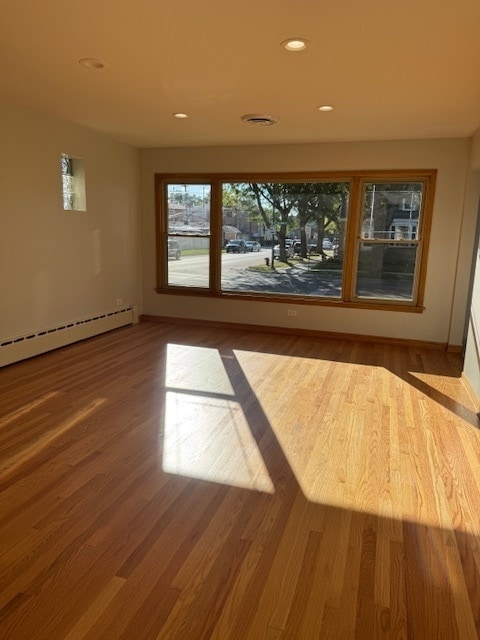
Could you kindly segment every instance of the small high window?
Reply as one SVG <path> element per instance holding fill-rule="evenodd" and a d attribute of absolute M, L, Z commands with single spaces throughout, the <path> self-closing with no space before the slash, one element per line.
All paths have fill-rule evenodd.
<path fill-rule="evenodd" d="M 63 200 L 63 209 L 66 211 L 86 211 L 85 180 L 84 163 L 82 159 L 74 158 L 66 154 L 62 154 L 61 159 L 62 186 Z"/>

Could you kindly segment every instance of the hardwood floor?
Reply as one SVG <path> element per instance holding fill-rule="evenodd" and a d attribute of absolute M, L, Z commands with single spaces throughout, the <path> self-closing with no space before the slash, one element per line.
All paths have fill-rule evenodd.
<path fill-rule="evenodd" d="M 0 638 L 7 640 L 350 640 L 474 640 L 480 635 L 480 435 L 476 409 L 460 378 L 460 356 L 418 349 L 144 322 L 0 370 Z"/>

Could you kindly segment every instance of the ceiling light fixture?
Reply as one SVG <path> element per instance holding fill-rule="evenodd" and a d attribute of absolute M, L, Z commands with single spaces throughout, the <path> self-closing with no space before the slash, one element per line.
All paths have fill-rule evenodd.
<path fill-rule="evenodd" d="M 241 117 L 242 121 L 246 123 L 255 125 L 264 126 L 270 126 L 276 123 L 278 119 L 278 117 L 260 114 L 246 114 Z"/>
<path fill-rule="evenodd" d="M 301 38 L 290 38 L 283 41 L 280 46 L 284 47 L 287 51 L 293 52 L 297 52 L 305 50 L 309 44 L 308 40 Z"/>
<path fill-rule="evenodd" d="M 173 116 L 174 117 L 178 119 L 186 119 L 189 117 L 188 114 L 180 112 L 176 112 L 178 113 L 174 113 Z"/>
<path fill-rule="evenodd" d="M 107 64 L 95 58 L 83 58 L 79 60 L 79 64 L 84 67 L 88 69 L 97 71 L 102 70 L 107 67 Z"/>
<path fill-rule="evenodd" d="M 318 107 L 318 110 L 322 112 L 329 112 L 333 111 L 334 107 L 330 105 L 322 105 Z"/>

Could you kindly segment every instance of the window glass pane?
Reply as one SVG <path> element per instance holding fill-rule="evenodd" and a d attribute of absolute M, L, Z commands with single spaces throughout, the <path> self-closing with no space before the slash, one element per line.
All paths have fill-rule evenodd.
<path fill-rule="evenodd" d="M 361 238 L 359 245 L 355 293 L 357 297 L 373 298 L 387 300 L 413 301 L 415 297 L 415 277 L 417 265 L 419 232 L 423 189 L 423 182 L 399 182 L 387 183 L 366 183 L 364 193 Z"/>
<path fill-rule="evenodd" d="M 174 286 L 208 288 L 210 284 L 210 184 L 169 184 L 167 188 L 168 214 L 167 226 L 168 230 L 167 246 L 166 250 L 168 258 L 167 265 L 167 285 Z"/>
<path fill-rule="evenodd" d="M 224 183 L 222 198 L 222 290 L 271 294 L 286 294 L 292 296 L 341 297 L 345 235 L 350 186 L 348 182 L 289 182 L 256 183 Z"/>
<path fill-rule="evenodd" d="M 419 222 L 419 213 L 421 209 L 423 183 L 394 183 L 390 184 L 378 183 L 368 183 L 365 187 L 362 232 L 362 238 L 386 240 L 394 239 L 415 240 L 417 236 L 417 230 Z"/>
<path fill-rule="evenodd" d="M 210 235 L 210 185 L 206 184 L 169 184 L 167 189 L 168 207 L 168 233 L 193 234 Z"/>
<path fill-rule="evenodd" d="M 61 159 L 62 184 L 63 202 L 63 209 L 66 211 L 86 211 L 86 200 L 85 177 L 84 160 L 77 158 L 72 158 L 66 154 L 62 154 Z"/>
<path fill-rule="evenodd" d="M 356 286 L 356 297 L 371 297 L 375 298 L 408 301 L 413 300 L 416 261 L 418 248 L 416 244 L 379 243 L 364 243 L 360 245 Z"/>
<path fill-rule="evenodd" d="M 172 286 L 209 288 L 209 257 L 210 241 L 208 236 L 203 237 L 184 235 L 167 236 L 168 250 L 167 284 Z"/>

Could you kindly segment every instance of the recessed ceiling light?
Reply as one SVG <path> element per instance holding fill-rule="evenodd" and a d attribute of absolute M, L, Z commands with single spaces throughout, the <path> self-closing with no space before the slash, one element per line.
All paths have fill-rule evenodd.
<path fill-rule="evenodd" d="M 305 50 L 309 44 L 307 40 L 302 38 L 289 38 L 280 44 L 287 50 L 292 52 L 296 52 Z"/>
<path fill-rule="evenodd" d="M 174 117 L 178 119 L 186 119 L 189 117 L 188 114 L 180 112 L 172 114 L 173 116 Z"/>
<path fill-rule="evenodd" d="M 84 58 L 79 60 L 79 64 L 84 67 L 91 70 L 96 70 L 96 71 L 104 69 L 107 65 L 106 63 L 100 60 L 93 58 Z"/>
<path fill-rule="evenodd" d="M 334 107 L 330 105 L 322 105 L 318 107 L 318 110 L 322 112 L 329 112 L 333 111 Z"/>
<path fill-rule="evenodd" d="M 241 117 L 242 121 L 246 123 L 251 124 L 263 126 L 268 126 L 272 125 L 276 123 L 278 119 L 278 117 L 268 115 L 260 114 L 246 114 Z"/>

